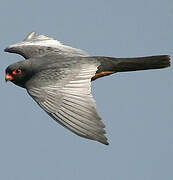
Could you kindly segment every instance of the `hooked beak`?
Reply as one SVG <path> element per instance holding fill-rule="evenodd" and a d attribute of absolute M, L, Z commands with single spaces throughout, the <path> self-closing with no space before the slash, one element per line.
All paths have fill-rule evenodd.
<path fill-rule="evenodd" d="M 5 79 L 6 82 L 10 81 L 14 79 L 14 77 L 8 73 L 7 72 Z"/>

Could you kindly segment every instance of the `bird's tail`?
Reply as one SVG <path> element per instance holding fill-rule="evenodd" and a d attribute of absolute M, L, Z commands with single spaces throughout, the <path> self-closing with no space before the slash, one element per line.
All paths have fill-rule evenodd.
<path fill-rule="evenodd" d="M 170 57 L 166 55 L 161 55 L 163 56 L 151 56 L 147 57 L 129 58 L 118 58 L 118 61 L 115 67 L 115 69 L 117 72 L 132 71 L 141 70 L 156 69 L 165 68 L 170 66 Z"/>
<path fill-rule="evenodd" d="M 166 55 L 161 55 L 157 56 L 140 57 L 134 58 L 121 58 L 103 57 L 93 57 L 95 58 L 100 62 L 100 66 L 99 66 L 95 76 L 91 79 L 93 80 L 97 79 L 97 78 L 111 74 L 118 72 L 134 71 L 141 70 L 156 69 L 165 68 L 170 66 L 170 56 Z"/>

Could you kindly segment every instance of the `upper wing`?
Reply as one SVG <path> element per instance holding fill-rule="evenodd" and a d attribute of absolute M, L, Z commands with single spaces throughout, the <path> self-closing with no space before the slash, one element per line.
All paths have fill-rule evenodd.
<path fill-rule="evenodd" d="M 52 117 L 59 123 L 65 127 L 78 135 L 89 139 L 96 140 L 104 144 L 108 145 L 107 138 L 103 135 L 107 132 L 104 130 L 105 126 L 102 122 L 101 119 L 96 111 L 96 105 L 94 100 L 91 94 L 91 89 L 90 87 L 91 83 L 91 79 L 95 74 L 97 70 L 98 63 L 81 63 L 79 68 L 79 66 L 75 68 L 73 67 L 72 71 L 60 73 L 59 79 L 54 83 L 45 86 L 39 87 L 34 87 L 30 85 L 27 89 L 29 93 L 40 106 Z M 61 74 L 65 74 L 66 75 L 61 78 Z M 41 75 L 42 79 L 44 76 L 42 73 Z"/>
<path fill-rule="evenodd" d="M 16 53 L 21 55 L 26 59 L 40 56 L 44 55 L 50 52 L 54 52 L 65 56 L 88 56 L 88 55 L 85 51 L 78 49 L 70 47 L 71 46 L 66 46 L 60 43 L 59 41 L 55 40 L 52 38 L 42 35 L 36 36 L 36 34 L 34 31 L 30 33 L 22 42 L 11 45 L 4 50 L 5 52 Z"/>

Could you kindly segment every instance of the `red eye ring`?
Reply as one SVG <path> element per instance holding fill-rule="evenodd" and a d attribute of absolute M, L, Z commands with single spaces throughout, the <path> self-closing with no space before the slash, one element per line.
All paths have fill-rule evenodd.
<path fill-rule="evenodd" d="M 22 72 L 22 70 L 20 69 L 16 69 L 18 70 L 15 70 L 11 73 L 14 75 L 21 74 Z"/>

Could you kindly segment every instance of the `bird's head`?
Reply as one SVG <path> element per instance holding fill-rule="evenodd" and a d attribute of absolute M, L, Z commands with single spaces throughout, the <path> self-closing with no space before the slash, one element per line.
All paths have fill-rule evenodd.
<path fill-rule="evenodd" d="M 5 80 L 7 81 L 5 82 L 10 81 L 19 86 L 24 88 L 25 87 L 25 83 L 31 78 L 33 73 L 32 72 L 31 63 L 27 60 L 23 61 L 21 61 L 13 64 L 7 67 L 5 71 L 6 75 Z"/>

